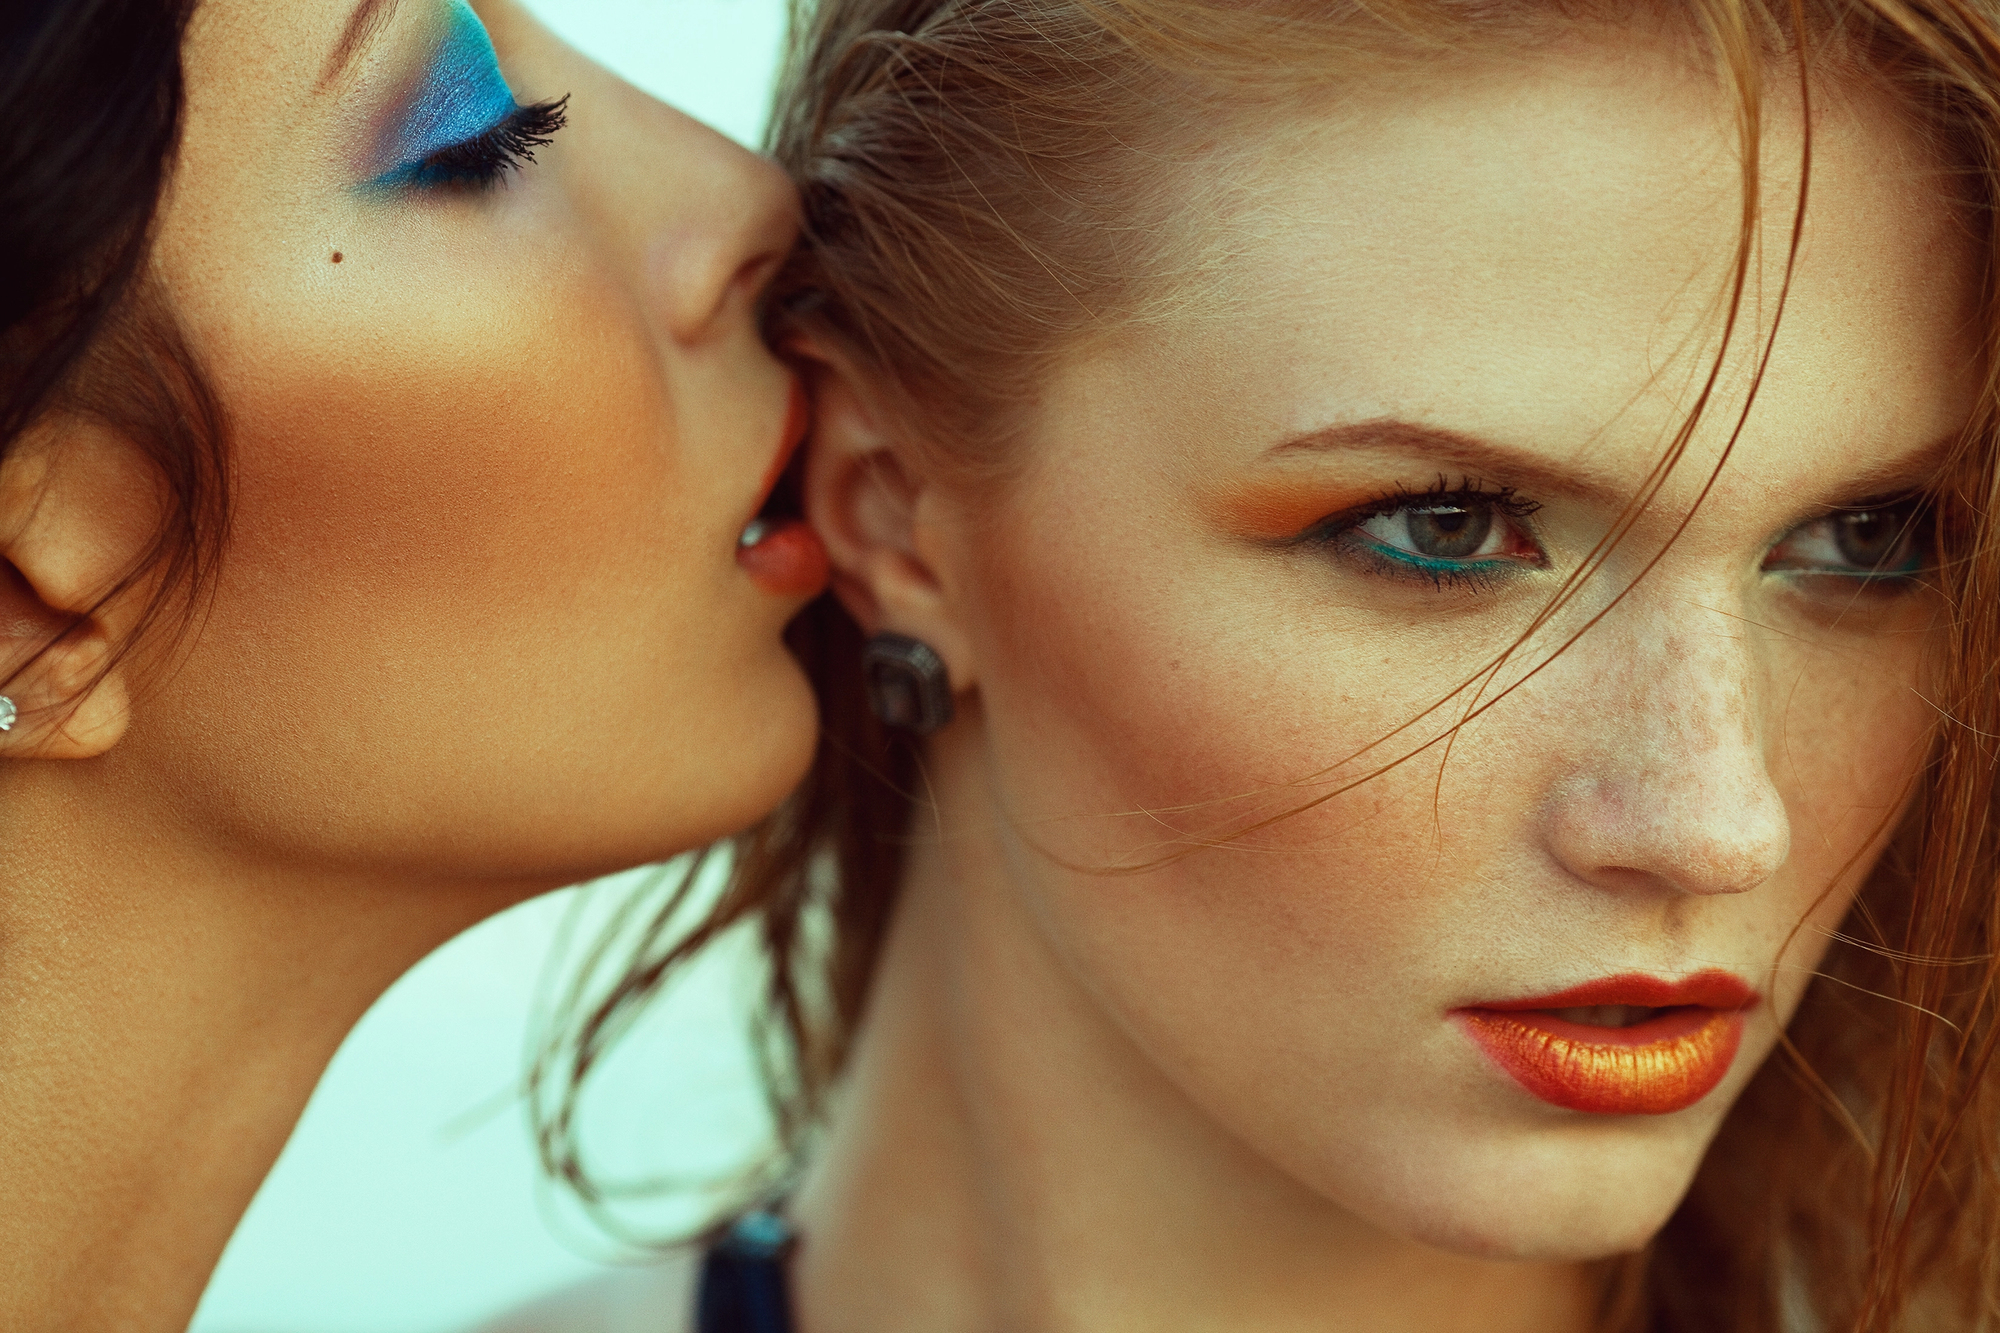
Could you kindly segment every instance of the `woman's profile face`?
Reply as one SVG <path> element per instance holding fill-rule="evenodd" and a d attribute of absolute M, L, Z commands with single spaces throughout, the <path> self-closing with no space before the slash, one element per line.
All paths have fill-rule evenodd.
<path fill-rule="evenodd" d="M 916 521 L 975 700 L 936 752 L 971 774 L 989 815 L 943 832 L 946 862 L 997 867 L 962 890 L 967 928 L 1020 943 L 969 950 L 982 985 L 1054 995 L 1011 1010 L 1072 1116 L 1178 1142 L 1177 1161 L 1235 1162 L 1245 1145 L 1280 1197 L 1324 1198 L 1370 1226 L 1470 1254 L 1578 1258 L 1640 1246 L 1675 1207 L 1721 1119 L 1772 1046 L 1903 802 L 1933 718 L 1919 676 L 1939 615 L 1904 501 L 1969 414 L 1976 375 L 1970 245 L 1943 203 L 1943 172 L 1886 106 L 1854 87 L 1816 89 L 1809 215 L 1763 386 L 1712 488 L 1782 296 L 1799 156 L 1796 88 L 1772 74 L 1763 231 L 1736 331 L 1688 452 L 1600 569 L 1542 626 L 1535 618 L 1602 545 L 1703 392 L 1717 350 L 1742 205 L 1729 99 L 1678 54 L 1577 43 L 1371 91 L 1266 144 L 1215 214 L 1198 299 L 1065 364 L 1048 390 L 1017 478 L 972 496 L 925 491 Z M 1134 1088 L 1196 1113 L 1119 1119 Z M 1614 1053 L 1627 1026 L 1655 1045 L 1623 1066 Z"/>
<path fill-rule="evenodd" d="M 178 776 L 180 814 L 230 855 L 313 860 L 397 876 L 442 872 L 555 884 L 667 854 L 743 824 L 770 806 L 803 769 L 812 743 L 811 697 L 777 635 L 814 584 L 811 559 L 738 562 L 738 538 L 803 427 L 790 376 L 759 343 L 755 309 L 766 274 L 793 239 L 793 195 L 775 169 L 579 58 L 507 0 L 469 8 L 459 0 L 206 0 L 187 39 L 187 131 L 156 254 L 173 303 L 233 424 L 237 510 L 216 596 L 190 656 L 141 710 L 123 748 L 155 750 Z M 516 108 L 567 96 L 567 125 Z"/>

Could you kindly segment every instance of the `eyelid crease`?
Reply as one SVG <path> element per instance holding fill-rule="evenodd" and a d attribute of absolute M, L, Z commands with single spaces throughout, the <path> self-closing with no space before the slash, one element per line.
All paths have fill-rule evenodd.
<path fill-rule="evenodd" d="M 1815 515 L 1802 521 L 1809 522 L 1816 518 L 1845 514 L 1863 513 L 1909 505 L 1915 508 L 1926 508 L 1931 502 L 1931 495 L 1923 488 L 1912 488 L 1900 491 L 1883 493 L 1852 501 L 1843 502 L 1828 506 Z"/>

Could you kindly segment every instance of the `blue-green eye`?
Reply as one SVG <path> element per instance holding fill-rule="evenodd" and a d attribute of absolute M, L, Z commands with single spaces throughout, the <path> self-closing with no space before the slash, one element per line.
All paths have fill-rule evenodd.
<path fill-rule="evenodd" d="M 477 186 L 495 183 L 507 170 L 534 160 L 533 149 L 548 143 L 565 122 L 566 99 L 520 107 L 500 71 L 497 56 L 486 29 L 464 0 L 449 0 L 446 30 L 415 88 L 386 132 L 376 158 L 387 167 L 368 183 L 371 189 L 408 187 Z"/>
<path fill-rule="evenodd" d="M 1912 586 L 1933 563 L 1931 513 L 1922 496 L 1905 496 L 1839 509 L 1790 529 L 1768 552 L 1761 567 L 1768 572 L 1833 576 L 1889 594 Z"/>
<path fill-rule="evenodd" d="M 1454 502 L 1414 505 L 1370 516 L 1360 521 L 1352 531 L 1368 535 L 1386 549 L 1430 561 L 1455 561 L 1486 558 L 1507 554 L 1509 532 L 1490 504 Z"/>
<path fill-rule="evenodd" d="M 1304 537 L 1362 565 L 1368 572 L 1388 578 L 1418 581 L 1440 589 L 1449 586 L 1489 586 L 1510 575 L 1547 566 L 1547 559 L 1524 520 L 1540 507 L 1505 490 L 1488 491 L 1471 482 L 1454 489 L 1439 488 L 1426 493 L 1396 495 L 1359 510 L 1329 517 L 1314 526 Z"/>

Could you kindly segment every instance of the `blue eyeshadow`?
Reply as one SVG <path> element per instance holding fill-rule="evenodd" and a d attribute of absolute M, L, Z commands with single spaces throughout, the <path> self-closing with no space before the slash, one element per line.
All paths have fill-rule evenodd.
<path fill-rule="evenodd" d="M 490 131 L 517 110 L 516 100 L 500 72 L 497 56 L 486 29 L 464 0 L 447 0 L 447 28 L 417 86 L 404 103 L 396 122 L 387 129 L 378 159 L 391 165 L 370 184 L 391 185 L 414 172 L 427 157 Z"/>

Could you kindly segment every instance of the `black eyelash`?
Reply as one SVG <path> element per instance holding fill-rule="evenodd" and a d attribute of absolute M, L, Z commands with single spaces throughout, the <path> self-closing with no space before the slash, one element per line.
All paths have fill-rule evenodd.
<path fill-rule="evenodd" d="M 419 162 L 411 175 L 414 183 L 425 186 L 458 186 L 480 188 L 497 183 L 507 171 L 535 161 L 535 149 L 549 144 L 566 123 L 567 96 L 560 98 L 521 107 L 495 127 L 469 140 L 439 150 Z"/>
<path fill-rule="evenodd" d="M 1543 508 L 1539 502 L 1520 498 L 1514 488 L 1506 486 L 1493 487 L 1475 477 L 1461 477 L 1455 484 L 1444 474 L 1439 474 L 1432 486 L 1423 490 L 1413 490 L 1399 483 L 1395 490 L 1376 499 L 1317 521 L 1293 540 L 1301 543 L 1322 542 L 1354 527 L 1369 518 L 1424 504 L 1447 506 L 1456 503 L 1474 502 L 1488 507 L 1511 518 L 1523 519 Z"/>
<path fill-rule="evenodd" d="M 1430 488 L 1416 492 L 1399 484 L 1396 490 L 1371 503 L 1330 518 L 1340 521 L 1353 521 L 1406 508 L 1424 502 L 1440 505 L 1473 500 L 1510 517 L 1523 519 L 1543 508 L 1539 502 L 1520 498 L 1514 487 L 1504 486 L 1493 487 L 1475 477 L 1461 477 L 1455 484 L 1442 472 Z"/>
<path fill-rule="evenodd" d="M 1542 508 L 1541 503 L 1521 498 L 1512 487 L 1490 485 L 1474 477 L 1461 477 L 1456 483 L 1441 473 L 1431 487 L 1418 491 L 1399 484 L 1394 491 L 1362 505 L 1323 518 L 1294 539 L 1294 544 L 1346 548 L 1350 558 L 1361 560 L 1376 575 L 1406 581 L 1427 581 L 1437 590 L 1462 587 L 1482 591 L 1498 586 L 1505 576 L 1490 567 L 1475 565 L 1450 568 L 1387 555 L 1370 544 L 1357 546 L 1345 539 L 1363 523 L 1373 517 L 1402 510 L 1429 507 L 1480 506 L 1514 519 L 1524 519 Z"/>

